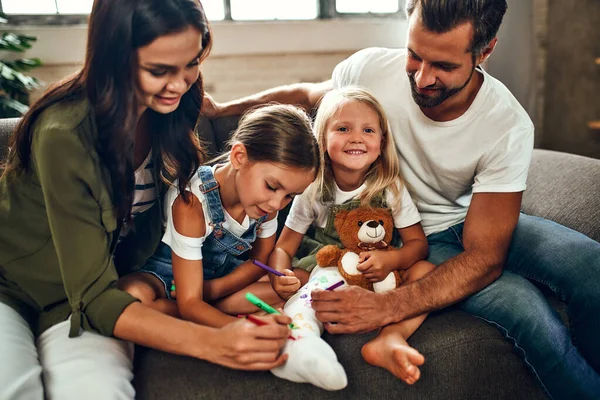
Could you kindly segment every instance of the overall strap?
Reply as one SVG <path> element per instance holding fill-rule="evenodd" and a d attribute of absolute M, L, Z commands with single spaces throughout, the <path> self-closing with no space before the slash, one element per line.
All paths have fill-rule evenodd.
<path fill-rule="evenodd" d="M 221 224 L 225 221 L 224 212 L 223 214 L 222 204 L 219 192 L 219 185 L 214 176 L 211 167 L 205 166 L 201 166 L 197 173 L 201 181 L 199 188 L 206 198 L 209 210 L 208 209 L 212 224 Z"/>

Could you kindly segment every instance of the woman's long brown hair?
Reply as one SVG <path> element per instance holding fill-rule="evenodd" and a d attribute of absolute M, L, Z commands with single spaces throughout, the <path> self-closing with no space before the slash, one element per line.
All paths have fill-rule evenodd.
<path fill-rule="evenodd" d="M 96 150 L 109 173 L 112 198 L 119 220 L 130 220 L 134 192 L 133 141 L 138 119 L 138 101 L 136 95 L 138 84 L 137 74 L 138 68 L 137 49 L 149 44 L 160 36 L 180 32 L 191 26 L 201 32 L 203 50 L 201 56 L 201 61 L 208 56 L 212 43 L 210 27 L 202 6 L 198 0 L 96 0 L 90 15 L 86 56 L 83 67 L 79 72 L 50 87 L 19 122 L 9 141 L 10 152 L 4 174 L 27 172 L 30 168 L 33 127 L 40 114 L 53 104 L 71 99 L 87 98 L 93 111 L 97 132 Z M 195 132 L 204 95 L 201 74 L 197 81 L 183 97 L 176 111 L 163 115 L 148 109 L 147 114 L 154 151 L 160 151 L 161 165 L 156 166 L 165 181 L 179 180 L 179 188 L 183 193 L 192 175 L 202 162 L 204 154 Z"/>

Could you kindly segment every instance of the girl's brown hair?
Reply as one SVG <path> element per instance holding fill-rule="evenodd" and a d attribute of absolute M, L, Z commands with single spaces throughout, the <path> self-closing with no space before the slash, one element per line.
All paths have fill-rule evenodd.
<path fill-rule="evenodd" d="M 242 116 L 236 129 L 229 140 L 229 144 L 240 143 L 245 146 L 248 157 L 251 162 L 267 162 L 318 172 L 320 165 L 320 153 L 317 141 L 313 134 L 311 121 L 308 115 L 301 109 L 295 106 L 280 104 L 270 104 L 251 109 Z M 218 158 L 222 160 L 228 158 L 228 153 Z"/>

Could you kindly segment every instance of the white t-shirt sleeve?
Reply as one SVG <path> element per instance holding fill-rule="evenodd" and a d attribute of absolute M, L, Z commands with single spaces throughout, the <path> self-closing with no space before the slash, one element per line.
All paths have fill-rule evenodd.
<path fill-rule="evenodd" d="M 275 235 L 278 226 L 277 215 L 271 220 L 267 221 L 266 221 L 262 224 L 258 232 L 257 233 L 257 238 L 267 238 L 272 236 Z"/>
<path fill-rule="evenodd" d="M 418 211 L 405 185 L 400 190 L 401 199 L 400 208 L 392 206 L 392 214 L 394 221 L 394 226 L 397 228 L 404 228 L 415 224 L 421 221 L 420 213 Z M 386 191 L 386 199 L 387 203 L 393 205 L 395 204 L 395 200 L 391 191 Z"/>
<path fill-rule="evenodd" d="M 368 79 L 374 74 L 380 73 L 380 70 L 368 67 L 377 64 L 377 60 L 383 56 L 387 51 L 382 48 L 373 47 L 363 49 L 356 52 L 349 57 L 338 64 L 332 73 L 332 83 L 334 88 L 340 88 L 348 86 L 360 86 L 361 77 Z M 362 75 L 366 73 L 366 77 Z"/>
<path fill-rule="evenodd" d="M 162 241 L 168 245 L 175 254 L 181 258 L 188 260 L 202 260 L 202 247 L 205 237 L 195 238 L 185 236 L 176 231 L 174 225 L 171 229 L 166 231 L 163 237 Z M 172 226 L 172 220 L 168 221 Z"/>
<path fill-rule="evenodd" d="M 490 192 L 520 192 L 525 190 L 528 171 L 532 156 L 533 149 L 534 131 L 533 126 L 523 129 L 514 132 L 510 132 L 503 136 L 489 152 L 482 157 L 478 164 L 476 173 L 472 187 L 473 193 Z"/>
<path fill-rule="evenodd" d="M 307 189 L 300 195 L 295 197 L 293 201 L 288 215 L 286 219 L 285 226 L 301 234 L 305 234 L 315 219 L 315 213 Z"/>
<path fill-rule="evenodd" d="M 173 221 L 172 212 L 173 205 L 179 194 L 177 186 L 175 185 L 169 189 L 165 198 L 165 213 L 167 217 L 164 235 L 162 241 L 170 247 L 172 251 L 180 257 L 187 260 L 202 260 L 202 246 L 207 236 L 212 232 L 212 228 L 209 224 L 205 224 L 205 234 L 203 237 L 195 238 L 185 236 L 176 231 Z M 188 184 L 193 195 L 197 197 L 202 205 L 203 196 L 200 191 L 199 186 L 200 180 L 196 173 Z M 207 218 L 206 211 L 204 210 L 205 219 Z"/>

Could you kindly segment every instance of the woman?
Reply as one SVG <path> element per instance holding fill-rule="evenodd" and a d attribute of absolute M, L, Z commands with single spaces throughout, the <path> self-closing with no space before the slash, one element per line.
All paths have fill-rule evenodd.
<path fill-rule="evenodd" d="M 0 398 L 133 398 L 131 342 L 173 353 L 184 354 L 238 369 L 270 369 L 286 361 L 279 353 L 289 332 L 287 316 L 264 317 L 269 324 L 259 327 L 244 320 L 216 329 L 178 320 L 151 309 L 116 287 L 119 276 L 140 268 L 155 249 L 161 237 L 162 197 L 168 182 L 178 179 L 178 187 L 183 190 L 204 156 L 194 132 L 203 95 L 199 64 L 209 53 L 212 41 L 207 19 L 199 0 L 96 0 L 90 17 L 87 52 L 83 70 L 48 90 L 20 122 L 11 139 L 9 159 L 0 182 L 0 349 L 5 363 L 0 368 Z"/>

